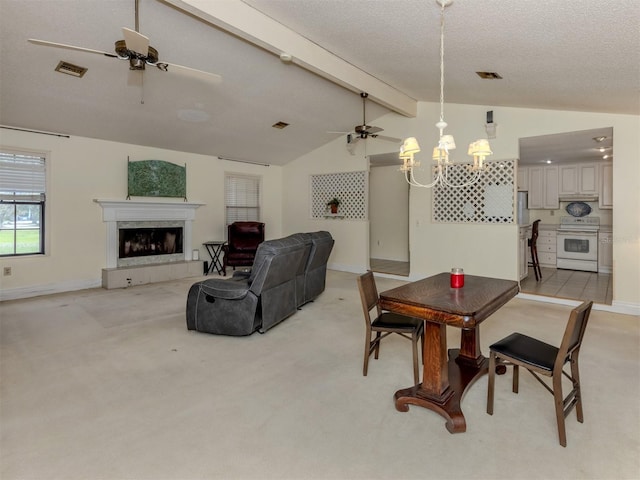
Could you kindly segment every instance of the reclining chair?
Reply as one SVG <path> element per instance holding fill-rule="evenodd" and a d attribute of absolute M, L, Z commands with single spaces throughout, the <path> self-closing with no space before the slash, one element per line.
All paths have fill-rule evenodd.
<path fill-rule="evenodd" d="M 251 272 L 248 276 L 242 272 L 235 272 L 233 277 L 228 279 L 209 279 L 195 283 L 189 290 L 186 308 L 187 329 L 216 334 L 240 336 L 249 335 L 258 330 L 263 333 L 297 311 L 296 293 L 296 274 L 298 267 L 304 260 L 305 249 L 303 243 L 280 239 L 263 242 L 259 244 Z"/>
<path fill-rule="evenodd" d="M 327 263 L 334 244 L 334 240 L 329 232 L 325 231 L 317 231 L 309 234 L 311 238 L 312 246 L 305 271 L 304 292 L 304 303 L 311 302 L 316 298 L 325 290 Z"/>
<path fill-rule="evenodd" d="M 227 242 L 223 247 L 223 265 L 222 272 L 226 277 L 226 266 L 234 267 L 241 266 L 249 267 L 253 265 L 258 245 L 264 241 L 265 235 L 265 224 L 260 222 L 234 222 L 228 226 L 228 233 Z"/>

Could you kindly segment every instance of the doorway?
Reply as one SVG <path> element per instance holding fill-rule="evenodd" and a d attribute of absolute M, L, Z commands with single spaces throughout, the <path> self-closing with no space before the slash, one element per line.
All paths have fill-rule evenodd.
<path fill-rule="evenodd" d="M 370 163 L 369 186 L 369 235 L 370 269 L 375 272 L 403 276 L 409 276 L 410 270 L 409 233 L 409 185 L 398 172 L 398 157 L 396 152 L 391 154 L 373 155 L 369 156 Z"/>
<path fill-rule="evenodd" d="M 611 198 L 612 193 L 613 127 L 595 129 L 529 137 L 519 139 L 518 191 L 528 191 L 528 197 L 538 196 L 542 187 L 546 193 L 546 199 L 536 208 L 529 207 L 529 221 L 540 219 L 546 230 L 552 231 L 551 242 L 545 246 L 546 262 L 542 262 L 542 281 L 536 282 L 530 267 L 529 274 L 521 283 L 521 292 L 530 294 L 578 300 L 591 299 L 597 303 L 612 304 L 612 252 L 613 208 Z M 598 266 L 597 273 L 557 268 L 559 248 L 557 231 L 563 223 L 562 217 L 594 218 L 599 226 L 594 248 Z M 532 170 L 543 173 L 544 181 L 531 182 Z M 547 183 L 551 179 L 555 179 L 551 189 Z"/>

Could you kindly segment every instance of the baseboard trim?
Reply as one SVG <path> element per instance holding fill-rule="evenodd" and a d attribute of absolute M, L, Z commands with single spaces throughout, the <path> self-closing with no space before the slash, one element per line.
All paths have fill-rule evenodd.
<path fill-rule="evenodd" d="M 52 284 L 40 285 L 10 289 L 3 289 L 0 293 L 0 301 L 14 300 L 52 294 L 89 289 L 92 288 L 98 288 L 102 286 L 102 278 L 97 278 L 89 280 L 64 282 Z"/>
<path fill-rule="evenodd" d="M 614 301 L 612 305 L 594 303 L 593 310 L 605 311 L 615 313 L 636 316 L 640 316 L 640 305 L 626 302 L 616 302 Z M 583 302 L 579 300 L 575 300 L 553 297 L 549 297 L 540 295 L 536 295 L 520 292 L 516 298 L 541 302 L 572 306 L 576 306 Z"/>

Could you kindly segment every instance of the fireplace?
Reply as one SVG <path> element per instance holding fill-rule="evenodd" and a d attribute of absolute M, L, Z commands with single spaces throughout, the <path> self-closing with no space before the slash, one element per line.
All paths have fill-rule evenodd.
<path fill-rule="evenodd" d="M 106 255 L 106 268 L 114 268 L 188 261 L 192 260 L 192 224 L 195 217 L 195 210 L 203 204 L 183 202 L 97 200 L 95 202 L 100 204 L 103 210 L 103 220 L 107 224 Z"/>
<path fill-rule="evenodd" d="M 122 222 L 118 222 L 118 259 L 117 263 L 119 267 L 123 266 L 142 265 L 152 263 L 163 263 L 184 260 L 183 236 L 184 222 Z M 176 225 L 170 225 L 173 223 L 179 223 Z"/>

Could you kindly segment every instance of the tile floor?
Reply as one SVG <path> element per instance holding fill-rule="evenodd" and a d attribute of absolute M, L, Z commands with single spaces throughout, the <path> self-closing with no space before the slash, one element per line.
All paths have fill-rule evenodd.
<path fill-rule="evenodd" d="M 532 269 L 530 266 L 528 275 L 521 283 L 521 291 L 525 293 L 578 300 L 592 300 L 596 303 L 611 305 L 612 301 L 612 274 L 606 274 L 548 268 L 541 268 L 542 280 L 537 283 Z"/>
<path fill-rule="evenodd" d="M 409 276 L 410 268 L 410 262 L 405 262 L 381 259 L 370 258 L 370 268 L 373 272 L 397 275 L 402 276 Z"/>

